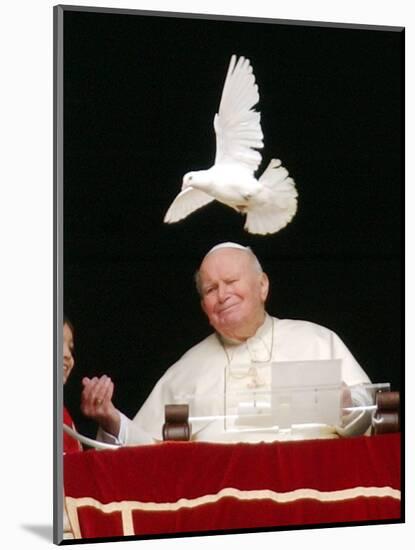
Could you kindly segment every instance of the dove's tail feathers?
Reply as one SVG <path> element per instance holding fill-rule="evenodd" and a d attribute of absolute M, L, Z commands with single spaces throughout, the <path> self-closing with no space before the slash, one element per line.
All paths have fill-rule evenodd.
<path fill-rule="evenodd" d="M 297 210 L 297 198 L 298 194 L 296 189 L 294 180 L 290 177 L 287 169 L 283 167 L 280 159 L 272 159 L 264 172 L 259 179 L 259 182 L 263 184 L 264 188 L 263 198 L 264 203 L 251 207 L 248 211 L 245 228 L 248 232 L 263 235 L 277 232 L 284 227 L 291 221 Z"/>
<path fill-rule="evenodd" d="M 293 178 L 289 177 L 289 171 L 284 167 L 279 159 L 272 159 L 268 166 L 259 179 L 259 181 L 267 188 L 273 191 L 273 197 L 276 203 L 280 205 L 279 196 L 282 200 L 296 198 L 298 195 Z"/>
<path fill-rule="evenodd" d="M 167 212 L 164 218 L 164 223 L 174 223 L 184 218 L 194 211 L 200 208 L 214 200 L 214 198 L 202 191 L 189 187 L 188 187 L 177 195 Z"/>
<path fill-rule="evenodd" d="M 248 210 L 244 229 L 250 233 L 263 235 L 275 233 L 285 227 L 291 220 L 295 214 L 297 209 L 297 201 L 294 197 L 287 208 L 281 208 L 275 205 L 271 205 L 264 208 L 259 207 Z"/>

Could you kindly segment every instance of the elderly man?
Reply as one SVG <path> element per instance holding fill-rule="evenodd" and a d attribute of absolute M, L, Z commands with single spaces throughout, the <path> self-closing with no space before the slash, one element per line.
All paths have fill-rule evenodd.
<path fill-rule="evenodd" d="M 270 362 L 333 359 L 342 359 L 342 381 L 348 386 L 371 382 L 336 333 L 310 322 L 275 318 L 266 314 L 265 305 L 269 289 L 269 280 L 251 249 L 235 243 L 223 243 L 214 247 L 206 254 L 196 275 L 196 284 L 201 300 L 201 306 L 215 332 L 193 347 L 168 369 L 156 385 L 148 398 L 132 421 L 115 408 L 112 402 L 113 384 L 108 377 L 85 379 L 81 407 L 85 415 L 95 419 L 101 426 L 99 437 L 109 442 L 124 444 L 147 443 L 160 440 L 164 416 L 164 405 L 172 403 L 189 402 L 192 418 L 192 439 L 208 441 L 254 441 L 290 438 L 337 437 L 336 432 L 345 435 L 364 433 L 371 418 L 363 412 L 353 416 L 347 427 L 305 425 L 288 433 L 269 430 L 268 432 L 246 431 L 239 433 L 226 430 L 224 426 L 224 388 L 229 381 L 225 378 L 232 375 L 232 366 L 269 364 Z M 347 396 L 357 405 L 365 404 L 365 392 L 354 391 Z"/>

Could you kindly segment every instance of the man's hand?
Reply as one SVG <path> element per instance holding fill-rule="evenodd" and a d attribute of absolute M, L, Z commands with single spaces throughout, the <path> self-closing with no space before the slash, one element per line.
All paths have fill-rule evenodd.
<path fill-rule="evenodd" d="M 84 387 L 81 396 L 81 410 L 84 415 L 96 421 L 102 428 L 102 429 L 118 438 L 120 427 L 120 418 L 119 413 L 112 402 L 112 398 L 114 390 L 114 384 L 108 376 L 104 375 L 99 378 L 95 377 L 91 379 L 84 377 L 82 383 Z"/>

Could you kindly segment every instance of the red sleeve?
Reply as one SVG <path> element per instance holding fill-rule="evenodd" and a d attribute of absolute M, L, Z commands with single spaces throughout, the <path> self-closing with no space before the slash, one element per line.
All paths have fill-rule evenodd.
<path fill-rule="evenodd" d="M 65 432 L 63 432 L 63 445 L 64 453 L 71 453 L 75 452 L 82 451 L 82 447 L 79 441 L 73 438 Z M 64 413 L 63 417 L 64 423 L 73 429 L 75 428 L 73 421 L 70 415 L 68 410 L 64 406 Z"/>

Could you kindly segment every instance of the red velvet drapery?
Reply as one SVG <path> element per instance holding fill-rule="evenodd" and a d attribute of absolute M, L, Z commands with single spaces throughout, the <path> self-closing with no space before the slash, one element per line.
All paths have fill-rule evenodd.
<path fill-rule="evenodd" d="M 156 445 L 123 448 L 115 451 L 91 451 L 64 455 L 64 479 L 65 501 L 71 526 L 76 537 L 88 538 L 211 531 L 330 523 L 399 520 L 401 513 L 400 486 L 400 434 L 386 434 L 377 436 L 345 439 L 249 444 L 218 444 L 195 442 L 167 442 Z"/>

